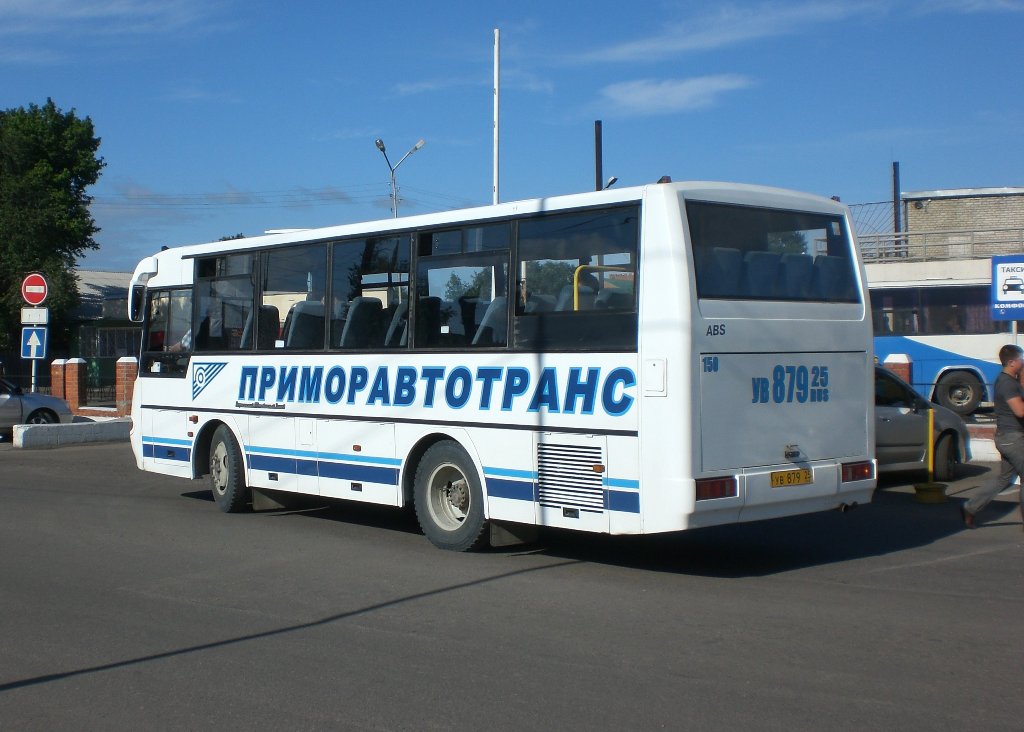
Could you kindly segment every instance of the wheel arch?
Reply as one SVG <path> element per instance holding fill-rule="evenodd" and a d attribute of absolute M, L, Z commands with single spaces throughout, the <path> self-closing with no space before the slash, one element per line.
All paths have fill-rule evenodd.
<path fill-rule="evenodd" d="M 426 451 L 435 444 L 445 441 L 452 441 L 463 449 L 473 464 L 482 489 L 484 500 L 483 505 L 485 518 L 489 518 L 486 482 L 480 457 L 465 432 L 461 430 L 452 430 L 448 431 L 433 431 L 418 437 L 407 452 L 403 463 L 401 475 L 401 484 L 402 506 L 413 506 L 413 495 L 416 471 Z"/>
<path fill-rule="evenodd" d="M 210 451 L 214 433 L 221 425 L 225 426 L 231 431 L 241 450 L 243 463 L 247 468 L 247 463 L 244 446 L 235 427 L 226 421 L 219 419 L 211 419 L 202 425 L 193 442 L 192 465 L 193 479 L 199 479 L 209 474 Z"/>
<path fill-rule="evenodd" d="M 939 383 L 946 377 L 957 372 L 964 372 L 970 374 L 980 382 L 982 391 L 981 397 L 981 401 L 991 401 L 990 389 L 990 385 L 984 374 L 978 367 L 967 364 L 960 364 L 958 365 L 951 365 L 942 367 L 936 374 L 929 393 L 929 400 L 933 402 L 937 400 Z"/>

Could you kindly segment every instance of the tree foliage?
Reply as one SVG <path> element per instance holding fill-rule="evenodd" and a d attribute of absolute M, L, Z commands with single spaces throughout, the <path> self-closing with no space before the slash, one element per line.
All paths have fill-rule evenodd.
<path fill-rule="evenodd" d="M 51 323 L 59 325 L 78 302 L 77 283 L 74 272 L 75 263 L 87 251 L 98 247 L 92 236 L 98 231 L 89 209 L 91 199 L 86 190 L 96 182 L 104 165 L 103 159 L 97 156 L 100 141 L 89 118 L 79 118 L 74 110 L 63 112 L 49 98 L 44 106 L 0 110 L 0 350 L 11 347 L 17 340 L 22 304 L 20 286 L 25 274 L 38 271 L 45 275 L 49 284 L 49 294 L 45 304 L 51 310 Z"/>

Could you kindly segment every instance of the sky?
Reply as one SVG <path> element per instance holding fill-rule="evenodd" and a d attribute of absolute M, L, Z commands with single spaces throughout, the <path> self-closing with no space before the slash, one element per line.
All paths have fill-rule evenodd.
<path fill-rule="evenodd" d="M 0 0 L 0 110 L 53 102 L 93 121 L 106 168 L 91 192 L 99 247 L 79 262 L 84 268 L 126 272 L 161 247 L 215 240 L 226 236 L 390 218 L 390 170 L 374 141 L 382 138 L 393 165 L 421 138 L 426 143 L 397 168 L 400 214 L 407 215 L 489 204 L 492 198 L 494 29 L 501 33 L 500 200 L 507 201 L 587 191 L 595 187 L 594 121 L 602 121 L 604 176 L 617 176 L 616 186 L 644 185 L 663 177 L 765 184 L 838 197 L 851 205 L 892 199 L 892 161 L 900 161 L 902 191 L 1024 185 L 1024 0 L 918 0 L 721 2 L 589 0 L 585 2 L 387 2 L 230 0 Z"/>

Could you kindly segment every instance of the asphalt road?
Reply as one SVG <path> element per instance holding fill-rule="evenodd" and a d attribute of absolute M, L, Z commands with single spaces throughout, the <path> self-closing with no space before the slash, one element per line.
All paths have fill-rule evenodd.
<path fill-rule="evenodd" d="M 428 545 L 408 513 L 341 504 L 323 507 L 314 502 L 292 511 L 230 516 L 217 512 L 204 485 L 137 472 L 126 443 L 27 451 L 0 445 L 0 728 L 12 730 L 229 729 L 404 729 L 408 730 L 681 729 L 1020 730 L 1024 712 L 1020 683 L 1024 598 L 1021 519 L 1010 496 L 992 505 L 978 531 L 962 530 L 955 503 L 918 505 L 905 482 L 887 480 L 872 504 L 843 515 L 838 512 L 656 537 L 605 537 L 546 532 L 537 546 L 472 554 L 445 553 Z M 987 469 L 973 466 L 971 477 L 949 486 L 953 495 L 978 482 Z"/>

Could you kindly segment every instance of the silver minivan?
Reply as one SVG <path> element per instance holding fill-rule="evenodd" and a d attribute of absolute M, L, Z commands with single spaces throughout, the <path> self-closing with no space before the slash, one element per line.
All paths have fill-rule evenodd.
<path fill-rule="evenodd" d="M 966 424 L 956 413 L 940 405 L 929 402 L 904 381 L 884 367 L 875 366 L 875 379 L 876 456 L 879 472 L 914 470 L 928 470 L 928 410 L 934 411 L 934 431 L 935 449 L 934 478 L 940 481 L 954 480 L 958 464 L 970 461 L 970 439 Z"/>

